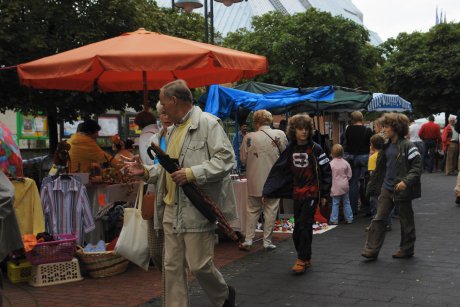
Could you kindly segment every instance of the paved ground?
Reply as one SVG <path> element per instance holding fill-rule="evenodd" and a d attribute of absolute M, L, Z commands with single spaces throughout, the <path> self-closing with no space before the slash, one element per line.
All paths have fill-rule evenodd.
<path fill-rule="evenodd" d="M 417 237 L 415 257 L 409 260 L 393 260 L 390 255 L 399 248 L 399 222 L 395 219 L 393 231 L 388 234 L 378 262 L 363 263 L 360 254 L 366 235 L 364 230 L 370 219 L 360 218 L 352 225 L 342 225 L 324 234 L 314 236 L 313 251 L 313 267 L 304 276 L 292 276 L 289 270 L 295 258 L 292 240 L 279 241 L 277 251 L 267 252 L 254 250 L 249 254 L 238 251 L 232 243 L 219 244 L 216 248 L 216 263 L 225 275 L 228 282 L 237 288 L 237 302 L 238 306 L 379 306 L 460 306 L 460 259 L 459 254 L 460 208 L 453 205 L 455 177 L 447 177 L 439 173 L 423 176 L 423 198 L 415 202 Z M 24 284 L 13 285 L 6 281 L 4 296 L 4 306 L 86 306 L 160 306 L 161 278 L 156 270 L 145 272 L 132 265 L 125 274 L 103 279 L 86 279 L 80 282 L 40 288 L 34 288 Z M 210 305 L 196 281 L 191 281 L 192 307 L 205 307 Z"/>
<path fill-rule="evenodd" d="M 121 307 L 132 306 L 136 306 L 151 299 L 160 296 L 162 289 L 161 274 L 154 268 L 146 272 L 131 263 L 128 270 L 122 274 L 111 277 L 96 279 L 88 277 L 81 281 L 58 285 L 36 288 L 32 287 L 25 283 L 11 284 L 6 278 L 4 286 L 5 287 L 3 301 L 5 307 L 33 307 L 37 306 L 46 307 L 82 306 L 83 307 L 110 307 L 117 306 Z M 256 252 L 262 248 L 261 241 L 256 244 L 250 253 L 241 252 L 236 248 L 235 243 L 229 242 L 222 242 L 216 246 L 215 253 L 215 262 L 218 267 L 224 266 L 232 262 Z M 288 235 L 281 234 L 276 236 L 275 241 L 288 239 Z"/>
<path fill-rule="evenodd" d="M 237 289 L 237 305 L 250 307 L 263 306 L 460 306 L 460 259 L 459 254 L 460 208 L 455 206 L 453 188 L 456 177 L 447 177 L 440 173 L 423 175 L 423 198 L 414 202 L 416 217 L 417 240 L 414 258 L 401 260 L 392 259 L 390 255 L 398 249 L 400 234 L 399 220 L 394 220 L 393 231 L 388 233 L 378 261 L 370 263 L 364 263 L 360 253 L 366 238 L 365 227 L 369 222 L 369 218 L 360 218 L 352 225 L 342 225 L 324 234 L 314 236 L 313 251 L 313 266 L 304 276 L 292 276 L 289 270 L 295 258 L 294 248 L 290 239 L 279 244 L 277 251 L 267 252 L 260 251 L 228 265 L 222 269 L 227 281 Z M 192 306 L 211 306 L 196 281 L 191 283 Z M 160 299 L 156 298 L 140 306 L 161 306 Z"/>

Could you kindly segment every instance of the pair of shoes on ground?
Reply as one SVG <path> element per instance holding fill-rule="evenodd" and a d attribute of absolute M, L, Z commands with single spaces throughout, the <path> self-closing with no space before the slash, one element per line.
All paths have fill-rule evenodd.
<path fill-rule="evenodd" d="M 236 303 L 236 293 L 235 289 L 231 286 L 228 286 L 229 293 L 228 297 L 225 301 L 223 307 L 234 307 Z"/>
<path fill-rule="evenodd" d="M 398 250 L 394 255 L 393 253 L 392 258 L 397 259 L 406 259 L 411 258 L 415 255 L 414 254 L 413 252 L 409 253 L 404 252 L 400 250 Z M 378 256 L 378 254 L 373 254 L 369 252 L 364 252 L 360 255 L 365 258 L 369 261 L 373 261 L 377 260 Z"/>
<path fill-rule="evenodd" d="M 305 273 L 306 269 L 310 267 L 311 267 L 311 261 L 309 260 L 305 260 L 297 259 L 295 263 L 291 269 L 292 273 L 296 275 Z"/>
<path fill-rule="evenodd" d="M 252 241 L 245 241 L 244 243 L 240 243 L 239 245 L 239 249 L 243 251 L 250 251 L 250 250 L 252 247 Z M 263 245 L 264 249 L 267 250 L 267 251 L 276 249 L 276 245 L 275 245 L 271 242 L 264 242 Z"/>

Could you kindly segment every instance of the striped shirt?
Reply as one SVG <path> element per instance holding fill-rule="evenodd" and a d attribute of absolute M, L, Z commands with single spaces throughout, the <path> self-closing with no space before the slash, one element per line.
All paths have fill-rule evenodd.
<path fill-rule="evenodd" d="M 65 179 L 59 177 L 54 180 L 48 182 L 42 186 L 41 193 L 42 206 L 45 217 L 46 230 L 51 234 L 75 234 L 77 237 L 77 243 L 82 245 L 84 240 L 84 233 L 87 233 L 95 229 L 95 225 L 91 207 L 85 186 L 78 182 L 75 178 Z"/>

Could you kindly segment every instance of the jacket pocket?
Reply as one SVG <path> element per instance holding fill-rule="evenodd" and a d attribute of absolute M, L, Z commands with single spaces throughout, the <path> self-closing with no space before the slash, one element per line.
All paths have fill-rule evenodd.
<path fill-rule="evenodd" d="M 194 151 L 196 151 L 203 150 L 203 149 L 205 146 L 205 141 L 203 140 L 191 140 L 188 146 L 187 150 Z"/>

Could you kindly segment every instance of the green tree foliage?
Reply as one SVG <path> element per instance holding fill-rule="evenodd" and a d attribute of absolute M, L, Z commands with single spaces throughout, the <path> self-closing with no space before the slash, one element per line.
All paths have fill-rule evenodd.
<path fill-rule="evenodd" d="M 154 0 L 74 0 L 70 1 L 54 0 L 0 0 L 0 66 L 10 66 L 20 64 L 91 43 L 114 37 L 126 32 L 134 31 L 142 27 L 149 30 L 194 40 L 201 40 L 203 36 L 204 19 L 199 15 L 181 13 L 176 10 L 159 8 Z M 127 93 L 83 93 L 64 91 L 42 90 L 29 89 L 19 85 L 16 70 L 1 70 L 0 75 L 0 111 L 12 109 L 26 113 L 35 113 L 39 111 L 52 112 L 60 119 L 74 119 L 79 115 L 100 114 L 109 109 L 123 110 L 127 105 L 140 110 L 142 103 L 142 93 L 131 92 Z"/>
<path fill-rule="evenodd" d="M 353 88 L 374 89 L 378 88 L 377 73 L 382 60 L 380 50 L 369 44 L 369 34 L 366 29 L 350 20 L 340 17 L 334 17 L 330 14 L 311 9 L 306 12 L 293 15 L 284 15 L 278 12 L 269 13 L 253 19 L 251 31 L 242 30 L 229 34 L 224 41 L 224 45 L 236 49 L 267 56 L 269 63 L 269 73 L 259 77 L 260 81 L 288 86 L 301 87 L 329 85 L 339 85 Z"/>
<path fill-rule="evenodd" d="M 383 67 L 383 73 L 387 91 L 397 93 L 412 102 L 417 113 L 425 115 L 442 112 L 455 114 L 460 105 L 460 23 L 448 23 L 435 26 L 426 33 L 415 32 L 411 34 L 402 33 L 395 39 L 390 39 L 383 45 L 387 59 Z"/>

